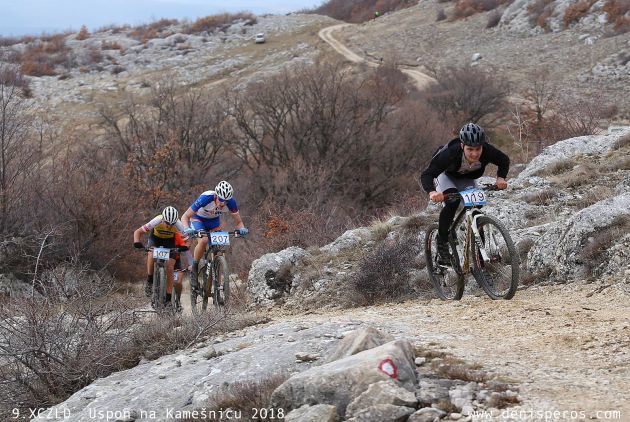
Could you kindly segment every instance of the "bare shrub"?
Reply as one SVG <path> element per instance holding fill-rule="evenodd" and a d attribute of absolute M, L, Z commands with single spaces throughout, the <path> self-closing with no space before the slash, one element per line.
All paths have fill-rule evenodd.
<path fill-rule="evenodd" d="M 122 66 L 118 65 L 112 68 L 111 73 L 114 75 L 118 75 L 118 74 L 123 72 L 126 71 L 126 68 Z"/>
<path fill-rule="evenodd" d="M 604 257 L 608 249 L 613 245 L 615 241 L 619 239 L 627 233 L 630 228 L 630 216 L 626 215 L 621 215 L 614 219 L 609 226 L 595 232 L 592 240 L 588 242 L 578 254 L 581 261 L 588 269 L 591 273 L 605 262 Z M 596 276 L 598 274 L 592 274 Z"/>
<path fill-rule="evenodd" d="M 104 50 L 119 50 L 121 53 L 124 52 L 124 47 L 123 47 L 118 43 L 119 42 L 106 40 L 101 42 L 101 49 Z"/>
<path fill-rule="evenodd" d="M 377 10 L 381 14 L 414 6 L 417 2 L 410 0 L 360 0 L 356 1 L 338 0 L 330 0 L 315 9 L 305 11 L 305 13 L 314 13 L 329 16 L 335 19 L 342 20 L 353 23 L 358 23 L 367 21 L 374 18 L 374 14 Z"/>
<path fill-rule="evenodd" d="M 630 10 L 630 0 L 607 0 L 601 10 L 607 14 L 607 22 L 614 24 L 615 33 L 626 33 L 630 28 L 630 19 L 627 15 Z"/>
<path fill-rule="evenodd" d="M 440 8 L 437 13 L 436 20 L 437 21 L 442 21 L 447 19 L 447 16 L 445 12 L 444 8 Z"/>
<path fill-rule="evenodd" d="M 484 70 L 477 66 L 464 65 L 460 67 L 448 67 L 438 71 L 436 78 L 438 83 L 431 86 L 427 91 L 427 100 L 436 110 L 445 121 L 457 122 L 458 125 L 465 121 L 478 122 L 483 121 L 484 125 L 491 127 L 505 109 L 506 99 L 510 92 L 510 84 L 506 78 L 492 71 Z"/>
<path fill-rule="evenodd" d="M 612 149 L 615 150 L 623 149 L 629 147 L 630 147 L 630 134 L 626 134 L 626 135 L 620 137 L 614 144 Z"/>
<path fill-rule="evenodd" d="M 31 196 L 24 193 L 29 183 L 34 164 L 40 156 L 41 151 L 32 143 L 31 125 L 33 121 L 32 106 L 23 96 L 24 85 L 28 88 L 19 72 L 13 67 L 4 67 L 0 68 L 0 211 L 0 235 L 9 231 L 16 231 L 24 221 L 22 209 L 28 205 L 24 201 Z"/>
<path fill-rule="evenodd" d="M 500 10 L 495 10 L 493 11 L 488 16 L 486 26 L 487 29 L 496 27 L 500 22 L 501 21 L 502 13 Z"/>
<path fill-rule="evenodd" d="M 120 332 L 130 328 L 132 324 L 124 303 L 117 303 L 111 299 L 95 300 L 111 292 L 113 281 L 96 273 L 89 274 L 81 267 L 71 270 L 49 272 L 42 284 L 48 294 L 46 301 L 24 300 L 9 301 L 0 311 L 0 350 L 4 356 L 0 371 L 4 380 L 10 381 L 0 387 L 0 402 L 5 413 L 17 403 L 24 408 L 48 407 L 61 401 L 96 378 L 136 364 L 128 355 L 121 353 L 126 343 L 120 339 Z"/>
<path fill-rule="evenodd" d="M 452 355 L 448 355 L 441 359 L 434 359 L 431 364 L 431 368 L 438 374 L 443 377 L 450 379 L 459 380 L 470 382 L 487 382 L 490 378 L 489 374 L 485 371 L 481 370 L 479 365 L 469 364 L 462 360 L 454 357 Z"/>
<path fill-rule="evenodd" d="M 409 235 L 396 242 L 383 242 L 375 246 L 374 251 L 363 258 L 359 264 L 359 268 L 350 281 L 352 294 L 347 298 L 350 304 L 363 306 L 400 300 L 413 294 L 414 290 L 409 284 L 409 273 L 413 266 L 415 256 L 419 253 L 417 238 Z"/>
<path fill-rule="evenodd" d="M 28 45 L 24 52 L 17 54 L 15 60 L 21 64 L 21 72 L 26 75 L 33 76 L 51 76 L 56 74 L 55 69 L 58 66 L 64 66 L 67 68 L 71 67 L 72 63 L 69 53 L 69 49 L 65 44 L 65 35 L 61 34 L 51 35 L 52 36 L 43 37 L 39 40 Z"/>
<path fill-rule="evenodd" d="M 151 23 L 137 26 L 131 29 L 129 36 L 141 42 L 146 44 L 150 39 L 167 37 L 173 33 L 167 30 L 169 26 L 178 24 L 178 19 L 169 19 L 163 18 Z"/>
<path fill-rule="evenodd" d="M 522 200 L 529 204 L 536 205 L 542 205 L 546 206 L 550 204 L 555 197 L 556 197 L 558 193 L 557 189 L 551 188 L 547 188 L 541 191 L 527 192 L 521 196 Z M 568 160 L 568 164 L 572 169 L 572 163 Z"/>
<path fill-rule="evenodd" d="M 64 400 L 73 393 L 98 378 L 134 366 L 143 358 L 154 359 L 204 340 L 209 336 L 242 328 L 257 323 L 256 319 L 248 315 L 228 314 L 219 317 L 208 314 L 205 318 L 182 317 L 178 318 L 167 317 L 138 319 L 133 316 L 133 307 L 138 305 L 138 301 L 125 295 L 116 294 L 114 281 L 104 273 L 91 271 L 82 265 L 76 263 L 59 266 L 45 272 L 37 281 L 38 288 L 45 296 L 45 300 L 9 300 L 0 309 L 0 352 L 4 356 L 0 368 L 0 374 L 5 382 L 0 385 L 0 414 L 6 417 L 16 405 L 21 408 L 49 407 Z"/>
<path fill-rule="evenodd" d="M 289 378 L 288 374 L 281 373 L 268 376 L 263 379 L 244 381 L 238 381 L 220 389 L 211 396 L 208 400 L 208 404 L 204 408 L 209 416 L 203 419 L 186 419 L 182 422 L 192 422 L 196 420 L 216 421 L 221 420 L 220 415 L 220 411 L 224 411 L 230 409 L 239 414 L 239 419 L 250 420 L 259 420 L 263 422 L 268 422 L 284 418 L 278 417 L 278 413 L 269 414 L 269 417 L 263 417 L 260 412 L 254 413 L 258 409 L 270 408 L 272 394 L 281 384 Z"/>
<path fill-rule="evenodd" d="M 554 4 L 554 0 L 535 0 L 528 5 L 527 9 L 529 16 L 529 22 L 532 27 L 538 26 L 546 30 L 550 29 L 547 22 L 547 18 L 550 17 L 553 12 L 555 3 Z"/>
<path fill-rule="evenodd" d="M 479 13 L 495 9 L 505 2 L 502 0 L 457 0 L 454 10 L 454 18 L 463 18 Z"/>
<path fill-rule="evenodd" d="M 223 30 L 225 29 L 237 21 L 244 20 L 246 25 L 252 25 L 256 23 L 257 19 L 255 15 L 249 12 L 240 12 L 238 13 L 225 13 L 198 18 L 185 32 L 189 33 L 210 32 L 217 30 Z"/>
<path fill-rule="evenodd" d="M 594 1 L 588 0 L 582 0 L 576 3 L 571 4 L 566 8 L 565 13 L 563 17 L 563 24 L 566 29 L 571 24 L 577 22 L 581 19 L 587 15 Z"/>
<path fill-rule="evenodd" d="M 90 34 L 88 28 L 84 25 L 81 26 L 80 30 L 75 39 L 78 40 L 84 40 L 89 38 L 90 36 Z"/>

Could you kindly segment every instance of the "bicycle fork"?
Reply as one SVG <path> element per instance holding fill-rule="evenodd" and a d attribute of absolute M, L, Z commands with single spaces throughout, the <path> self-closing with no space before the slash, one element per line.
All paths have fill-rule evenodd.
<path fill-rule="evenodd" d="M 470 258 L 472 250 L 473 242 L 478 248 L 485 263 L 491 260 L 485 248 L 477 224 L 477 219 L 483 215 L 481 214 L 475 214 L 469 213 L 467 216 L 468 223 L 466 226 L 466 240 L 464 262 L 464 268 L 466 272 L 469 268 L 470 264 Z"/>

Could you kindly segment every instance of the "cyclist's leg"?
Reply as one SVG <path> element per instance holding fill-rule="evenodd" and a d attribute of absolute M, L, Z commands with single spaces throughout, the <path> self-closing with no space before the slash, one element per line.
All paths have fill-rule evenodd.
<path fill-rule="evenodd" d="M 460 203 L 451 203 L 445 202 L 439 216 L 439 224 L 437 240 L 439 264 L 446 264 L 450 263 L 450 253 L 448 245 L 448 239 L 449 229 L 455 217 L 459 204 Z M 441 173 L 435 181 L 436 188 L 437 192 L 449 194 L 458 192 L 456 181 L 445 173 Z"/>
<path fill-rule="evenodd" d="M 191 290 L 197 290 L 199 286 L 198 279 L 198 265 L 205 252 L 208 242 L 208 237 L 199 238 L 193 254 L 192 270 L 190 276 L 190 282 Z M 214 219 L 204 219 L 196 216 L 192 218 L 190 223 L 192 228 L 199 230 L 211 231 L 216 226 L 212 223 Z"/>
<path fill-rule="evenodd" d="M 147 279 L 145 285 L 145 294 L 148 298 L 152 294 L 153 281 L 153 273 L 154 261 L 153 256 L 151 250 L 147 254 Z M 151 234 L 149 237 L 148 246 L 150 247 L 155 246 L 155 237 Z"/>
<path fill-rule="evenodd" d="M 167 294 L 168 295 L 172 294 L 173 286 L 173 276 L 175 263 L 175 259 L 171 258 L 167 264 L 167 286 L 166 290 Z"/>
<path fill-rule="evenodd" d="M 177 294 L 181 294 L 183 274 L 181 273 L 174 273 L 173 281 L 175 290 Z M 176 255 L 175 262 L 174 271 L 181 270 L 182 268 L 181 260 L 181 256 L 178 252 Z"/>

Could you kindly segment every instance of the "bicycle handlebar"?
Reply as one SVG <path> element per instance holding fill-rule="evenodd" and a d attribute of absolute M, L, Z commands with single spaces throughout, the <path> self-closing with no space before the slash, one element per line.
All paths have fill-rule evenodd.
<path fill-rule="evenodd" d="M 168 249 L 172 252 L 174 251 L 177 252 L 185 252 L 189 250 L 189 247 L 187 246 L 178 246 L 180 247 L 170 248 L 165 248 Z M 137 249 L 146 252 L 152 251 L 155 247 L 156 246 L 151 246 L 149 247 L 145 247 L 142 249 Z"/>
<path fill-rule="evenodd" d="M 203 230 L 198 230 L 194 232 L 194 233 L 190 235 L 190 237 L 195 238 L 209 237 L 209 235 L 214 232 L 210 232 Z M 240 238 L 242 238 L 247 237 L 239 234 L 238 230 L 233 230 L 235 231 L 227 232 L 231 237 Z"/>

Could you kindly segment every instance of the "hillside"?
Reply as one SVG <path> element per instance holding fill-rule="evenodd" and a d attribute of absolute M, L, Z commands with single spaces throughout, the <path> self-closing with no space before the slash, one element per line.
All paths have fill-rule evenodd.
<path fill-rule="evenodd" d="M 455 4 L 424 1 L 414 7 L 380 17 L 360 25 L 346 28 L 336 35 L 351 49 L 367 56 L 389 58 L 405 63 L 418 65 L 430 70 L 442 67 L 472 63 L 479 66 L 489 66 L 497 73 L 506 75 L 515 83 L 517 91 L 522 91 L 539 78 L 541 69 L 549 69 L 553 82 L 561 87 L 564 93 L 577 98 L 601 98 L 606 104 L 618 106 L 622 119 L 627 119 L 628 99 L 625 93 L 628 89 L 629 79 L 627 58 L 630 54 L 630 33 L 609 36 L 610 27 L 597 20 L 601 13 L 588 15 L 587 23 L 574 25 L 566 29 L 556 26 L 556 31 L 547 32 L 528 24 L 527 7 L 534 2 L 514 2 L 504 13 L 500 24 L 492 28 L 485 28 L 491 12 L 475 14 L 464 19 L 435 21 L 438 11 L 444 9 L 450 15 Z M 562 14 L 559 10 L 556 20 L 561 22 Z M 513 15 L 519 17 L 511 20 L 506 18 Z M 477 54 L 481 56 L 477 61 L 472 57 Z M 549 2 L 552 6 L 562 2 Z"/>

